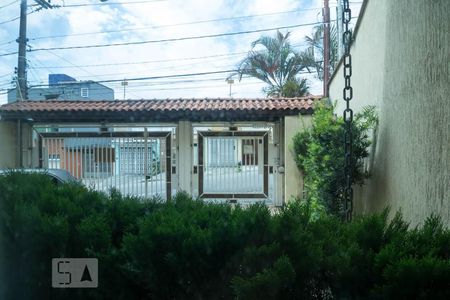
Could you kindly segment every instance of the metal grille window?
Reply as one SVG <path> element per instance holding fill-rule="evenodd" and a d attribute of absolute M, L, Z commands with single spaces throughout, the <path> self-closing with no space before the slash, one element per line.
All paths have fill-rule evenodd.
<path fill-rule="evenodd" d="M 42 167 L 64 169 L 71 173 L 74 177 L 78 178 L 87 186 L 107 192 L 112 188 L 119 190 L 122 194 L 146 197 L 153 196 L 159 196 L 165 199 L 171 196 L 171 180 L 172 176 L 170 166 L 171 144 L 171 134 L 167 132 L 146 132 L 104 132 L 100 133 L 84 132 L 68 132 L 40 133 L 40 154 Z"/>
<path fill-rule="evenodd" d="M 268 132 L 264 131 L 258 132 L 210 132 L 198 132 L 198 150 L 199 196 L 203 198 L 216 199 L 256 199 L 264 199 L 268 198 L 269 184 L 268 145 Z"/>

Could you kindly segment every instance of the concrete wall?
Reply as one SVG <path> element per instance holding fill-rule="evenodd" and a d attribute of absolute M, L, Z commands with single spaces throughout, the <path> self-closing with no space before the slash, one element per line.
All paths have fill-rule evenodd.
<path fill-rule="evenodd" d="M 178 164 L 177 168 L 178 176 L 178 180 L 179 190 L 185 191 L 188 193 L 192 194 L 192 171 L 193 173 L 192 160 L 193 156 L 192 151 L 192 123 L 187 121 L 180 121 L 177 128 L 177 134 Z"/>
<path fill-rule="evenodd" d="M 293 144 L 292 140 L 296 133 L 303 131 L 311 126 L 312 122 L 312 116 L 308 115 L 301 115 L 297 116 L 286 116 L 284 119 L 284 157 L 285 177 L 284 184 L 285 196 L 284 194 L 285 203 L 294 198 L 303 196 L 303 175 L 298 168 L 295 161 L 295 154 L 293 148 Z"/>
<path fill-rule="evenodd" d="M 19 138 L 18 129 L 18 121 L 0 121 L 0 168 L 37 168 L 39 165 L 39 161 L 38 140 L 36 134 L 32 128 L 31 124 L 27 123 L 21 122 L 20 126 L 21 130 L 20 139 L 20 143 L 17 142 Z M 20 162 L 19 153 L 23 154 Z"/>
<path fill-rule="evenodd" d="M 354 99 L 350 104 L 356 112 L 366 105 L 376 105 L 379 112 L 380 122 L 376 137 L 378 142 L 372 150 L 373 164 L 371 168 L 372 176 L 365 187 L 356 189 L 355 198 L 355 212 L 363 213 L 381 210 L 384 206 L 390 206 L 392 211 L 402 210 L 406 218 L 414 224 L 422 222 L 429 214 L 434 213 L 441 215 L 446 223 L 450 225 L 450 109 L 448 100 L 450 93 L 450 21 L 447 14 L 450 9 L 450 0 L 420 1 L 408 1 L 366 0 L 366 7 L 361 18 L 351 50 L 353 61 L 352 85 L 354 89 Z M 342 99 L 343 75 L 341 66 L 330 83 L 330 99 L 339 101 L 336 113 L 342 113 L 344 103 Z"/>
<path fill-rule="evenodd" d="M 16 167 L 17 155 L 17 130 L 16 123 L 12 122 L 0 121 L 0 169 L 7 168 L 12 168 Z"/>

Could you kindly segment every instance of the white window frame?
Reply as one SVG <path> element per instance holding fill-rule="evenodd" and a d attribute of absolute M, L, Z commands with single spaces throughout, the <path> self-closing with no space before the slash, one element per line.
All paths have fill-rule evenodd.
<path fill-rule="evenodd" d="M 88 98 L 89 96 L 89 88 L 81 88 L 80 90 L 80 94 L 82 98 Z"/>

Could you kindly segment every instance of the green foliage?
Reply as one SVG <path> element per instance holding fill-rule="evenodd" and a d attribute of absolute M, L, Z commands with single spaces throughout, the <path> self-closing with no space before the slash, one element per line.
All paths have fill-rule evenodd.
<path fill-rule="evenodd" d="M 259 79 L 268 85 L 262 90 L 267 96 L 274 97 L 300 97 L 308 94 L 309 88 L 305 79 L 299 79 L 298 76 L 303 69 L 307 68 L 307 63 L 304 58 L 304 55 L 295 50 L 289 42 L 290 33 L 289 32 L 284 35 L 278 31 L 275 37 L 267 36 L 263 36 L 252 43 L 251 48 L 246 58 L 241 61 L 237 68 L 237 73 L 230 76 L 238 75 L 240 81 L 244 75 Z"/>
<path fill-rule="evenodd" d="M 310 36 L 305 36 L 305 40 L 307 47 L 301 54 L 304 58 L 308 69 L 315 70 L 317 74 L 317 78 L 323 82 L 324 57 L 323 40 L 324 32 L 324 28 L 323 24 L 314 27 L 312 32 Z M 340 58 L 338 54 L 338 39 L 340 38 L 337 33 L 337 29 L 335 25 L 331 23 L 330 30 L 330 58 L 329 73 L 333 74 L 335 68 L 338 63 Z"/>
<path fill-rule="evenodd" d="M 302 97 L 309 94 L 309 89 L 308 82 L 305 78 L 301 79 L 297 78 L 294 78 L 284 83 L 281 87 L 277 87 L 271 86 L 262 90 L 270 97 L 280 97 L 278 96 L 287 97 Z"/>
<path fill-rule="evenodd" d="M 344 174 L 344 123 L 342 117 L 336 117 L 333 113 L 333 107 L 322 104 L 318 104 L 314 111 L 312 129 L 295 134 L 293 142 L 297 165 L 305 173 L 305 188 L 307 192 L 307 199 L 317 212 L 326 211 L 338 215 L 343 214 L 343 197 L 346 181 Z M 355 114 L 352 126 L 353 135 L 352 184 L 362 184 L 368 176 L 363 170 L 363 159 L 369 155 L 367 150 L 371 143 L 367 133 L 375 127 L 378 122 L 374 107 L 367 107 L 360 113 Z"/>
<path fill-rule="evenodd" d="M 389 222 L 388 212 L 357 218 L 351 223 L 343 223 L 336 217 L 324 214 L 313 218 L 312 207 L 296 200 L 274 215 L 265 205 L 255 205 L 245 208 L 214 204 L 192 199 L 186 194 L 178 194 L 169 202 L 124 197 L 114 190 L 107 195 L 90 190 L 78 185 L 55 186 L 45 176 L 13 173 L 7 176 L 0 176 L 0 260 L 1 272 L 0 299 L 277 299 L 449 299 L 450 295 L 450 231 L 443 227 L 439 218 L 432 216 L 422 226 L 410 229 L 399 213 Z M 55 257 L 95 257 L 99 259 L 99 289 L 51 289 L 51 259 Z"/>

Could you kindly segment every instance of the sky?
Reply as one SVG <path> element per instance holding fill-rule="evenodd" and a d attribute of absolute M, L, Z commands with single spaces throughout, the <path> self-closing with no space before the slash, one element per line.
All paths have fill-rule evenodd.
<path fill-rule="evenodd" d="M 314 25 L 322 20 L 323 0 L 133 0 L 111 0 L 103 3 L 98 0 L 52 0 L 51 4 L 62 6 L 58 8 L 36 11 L 35 0 L 28 0 L 28 49 L 33 51 L 27 52 L 29 86 L 48 84 L 48 73 L 63 73 L 80 80 L 91 80 L 98 81 L 119 80 L 103 83 L 115 90 L 115 99 L 124 99 L 124 92 L 120 81 L 126 79 L 217 72 L 211 75 L 159 78 L 136 81 L 130 80 L 125 90 L 125 99 L 229 97 L 230 87 L 226 79 L 236 67 L 251 48 L 251 43 L 263 35 L 274 35 L 279 27 L 291 27 L 279 30 L 283 33 L 290 32 L 290 43 L 300 52 L 306 47 L 304 38 L 312 32 Z M 19 29 L 20 0 L 0 0 L 0 55 L 17 51 L 17 40 Z M 266 85 L 254 78 L 244 78 L 240 81 L 236 79 L 231 86 L 231 96 L 237 98 L 252 98 L 265 96 L 261 89 Z M 11 83 L 17 63 L 17 54 L 0 57 L 0 104 L 6 103 L 5 90 L 12 87 Z M 301 74 L 308 79 L 311 94 L 322 95 L 322 83 L 312 74 Z M 51 49 L 65 47 L 143 42 L 147 43 L 116 46 L 78 49 Z M 273 29 L 259 32 L 190 39 L 184 38 L 260 30 Z M 337 0 L 330 0 L 331 19 L 335 21 Z M 354 17 L 358 15 L 361 2 L 350 2 Z"/>

